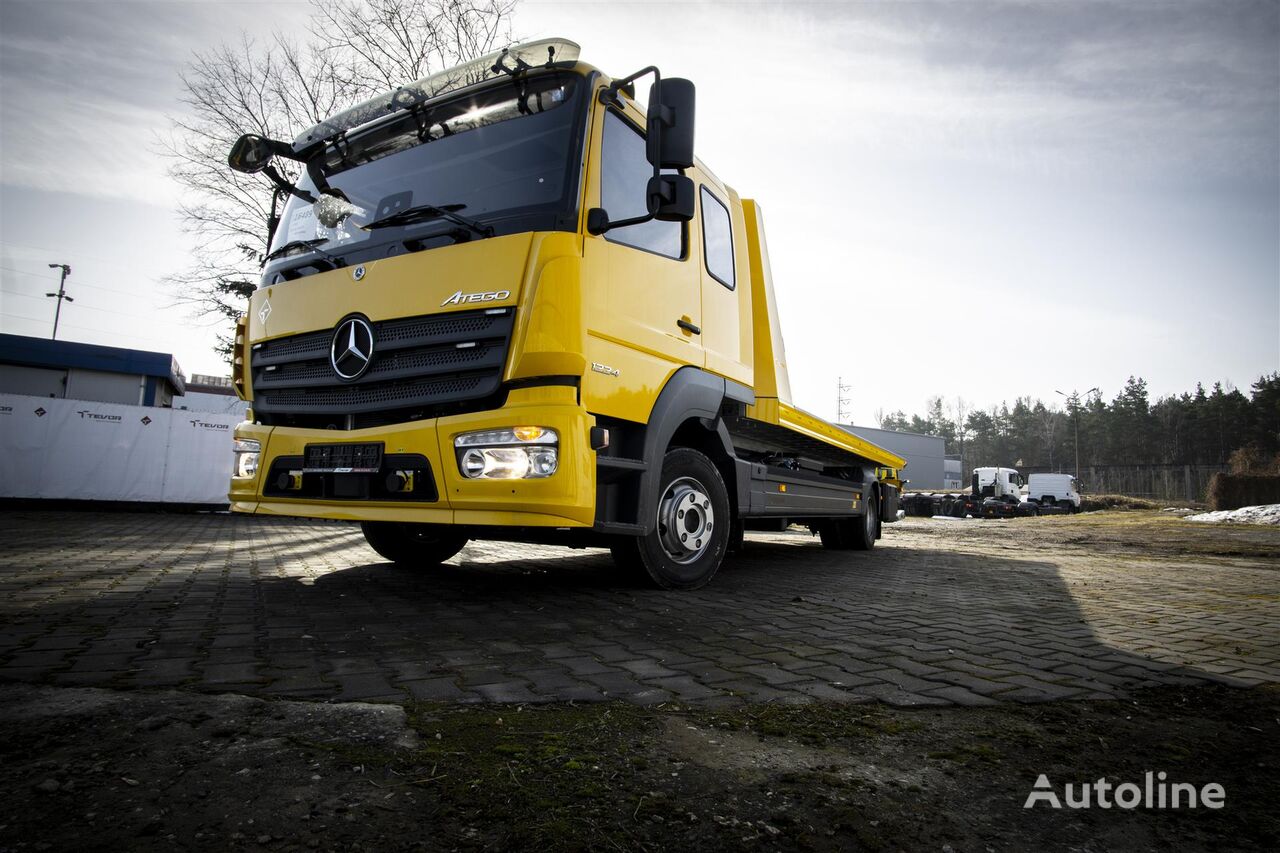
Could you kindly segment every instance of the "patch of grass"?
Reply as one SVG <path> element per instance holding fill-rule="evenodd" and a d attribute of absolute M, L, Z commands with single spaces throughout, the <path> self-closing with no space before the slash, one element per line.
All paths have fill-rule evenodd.
<path fill-rule="evenodd" d="M 1001 759 L 1001 753 L 991 745 L 979 743 L 971 745 L 967 744 L 957 745 L 949 749 L 927 753 L 927 758 L 946 760 L 964 765 L 968 765 L 981 762 L 996 763 Z"/>
<path fill-rule="evenodd" d="M 1168 501 L 1163 503 L 1141 498 L 1119 495 L 1102 494 L 1104 495 L 1089 495 L 1081 498 L 1081 511 L 1086 512 L 1104 510 L 1158 510 L 1169 505 Z"/>
<path fill-rule="evenodd" d="M 707 724 L 728 730 L 748 731 L 764 737 L 790 738 L 812 746 L 824 746 L 835 741 L 897 735 L 921 728 L 920 722 L 892 714 L 877 706 L 815 703 L 806 705 L 763 705 L 706 714 L 703 719 Z"/>
<path fill-rule="evenodd" d="M 617 820 L 620 805 L 632 799 L 646 765 L 634 755 L 645 750 L 659 724 L 653 712 L 629 705 L 594 706 L 451 708 L 421 704 L 407 707 L 409 720 L 424 744 L 398 772 L 438 797 L 442 805 L 459 813 L 483 814 L 486 836 L 483 846 L 510 849 L 580 850 L 636 847 L 638 840 L 626 823 Z"/>

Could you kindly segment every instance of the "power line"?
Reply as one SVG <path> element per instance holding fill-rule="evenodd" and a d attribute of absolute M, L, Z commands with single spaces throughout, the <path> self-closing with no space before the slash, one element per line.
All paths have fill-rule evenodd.
<path fill-rule="evenodd" d="M 12 272 L 34 278 L 50 280 L 57 280 L 59 276 L 50 276 L 6 266 L 0 265 L 0 269 Z M 137 296 L 142 295 L 134 291 L 92 284 L 78 283 L 76 287 L 86 287 L 111 292 Z"/>
<path fill-rule="evenodd" d="M 146 319 L 146 314 L 141 311 L 132 313 L 122 312 L 90 305 L 78 304 L 77 310 L 88 310 L 110 314 L 128 319 Z M 44 298 L 38 294 L 28 294 L 0 289 L 0 292 L 8 293 L 16 297 L 37 300 Z M 151 309 L 154 310 L 167 310 L 165 309 Z"/>
<path fill-rule="evenodd" d="M 69 323 L 61 325 L 65 328 L 75 329 L 101 335 L 105 335 L 122 338 L 145 340 L 165 345 L 167 347 L 174 347 L 174 342 L 149 336 L 141 335 L 130 332 L 126 333 L 81 326 Z M 0 313 L 0 317 L 23 320 L 39 323 L 49 322 L 47 318 L 37 318 L 8 312 Z"/>
<path fill-rule="evenodd" d="M 51 280 L 55 280 L 59 277 L 57 276 L 42 274 L 37 273 L 6 266 L 0 265 L 0 269 L 6 270 L 35 278 L 38 278 Z"/>
<path fill-rule="evenodd" d="M 128 269 L 132 267 L 127 261 L 116 259 L 115 260 L 78 251 L 67 252 L 66 250 L 20 243 L 10 240 L 0 239 L 0 244 L 42 253 L 59 253 L 70 256 L 74 259 L 79 258 Z"/>

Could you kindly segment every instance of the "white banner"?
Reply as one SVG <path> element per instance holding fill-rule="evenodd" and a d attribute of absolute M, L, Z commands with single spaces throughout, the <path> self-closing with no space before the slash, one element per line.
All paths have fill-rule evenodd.
<path fill-rule="evenodd" d="M 71 400 L 0 394 L 0 497 L 225 504 L 232 467 L 232 433 L 240 416 Z"/>

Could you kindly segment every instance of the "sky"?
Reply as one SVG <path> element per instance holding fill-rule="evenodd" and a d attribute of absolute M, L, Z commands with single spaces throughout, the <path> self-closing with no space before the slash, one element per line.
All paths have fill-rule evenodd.
<path fill-rule="evenodd" d="M 1262 374 L 1280 370 L 1280 2 L 1132 2 L 568 3 L 521 0 L 513 26 L 520 37 L 564 36 L 582 44 L 582 58 L 618 77 L 650 64 L 698 85 L 697 154 L 719 177 L 763 208 L 795 403 L 829 420 L 837 416 L 837 385 L 848 385 L 850 421 L 874 426 L 877 411 L 922 412 L 931 395 L 981 408 L 1027 395 L 1062 405 L 1055 392 L 1098 388 L 1110 400 L 1132 374 L 1146 378 L 1153 398 L 1222 380 L 1245 390 Z M 58 278 L 48 263 L 72 265 L 58 338 L 173 352 L 187 373 L 226 373 L 212 349 L 217 324 L 192 318 L 164 278 L 189 266 L 190 241 L 173 212 L 180 197 L 155 149 L 182 108 L 179 74 L 194 51 L 301 25 L 310 10 L 305 2 L 97 2 L 0 0 L 0 332 L 48 336 Z"/>

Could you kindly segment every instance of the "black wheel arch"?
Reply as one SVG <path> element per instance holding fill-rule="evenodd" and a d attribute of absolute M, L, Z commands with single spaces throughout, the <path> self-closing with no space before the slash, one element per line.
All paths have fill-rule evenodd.
<path fill-rule="evenodd" d="M 737 458 L 728 429 L 721 415 L 726 401 L 743 405 L 755 404 L 755 396 L 750 388 L 694 367 L 684 367 L 675 372 L 659 394 L 646 425 L 643 446 L 644 469 L 638 475 L 636 507 L 656 506 L 664 456 L 669 448 L 681 446 L 698 450 L 710 458 L 720 472 L 729 493 L 732 516 L 737 519 L 740 506 L 748 504 L 749 464 Z M 651 532 L 657 521 L 643 512 L 635 521 L 642 536 Z"/>

